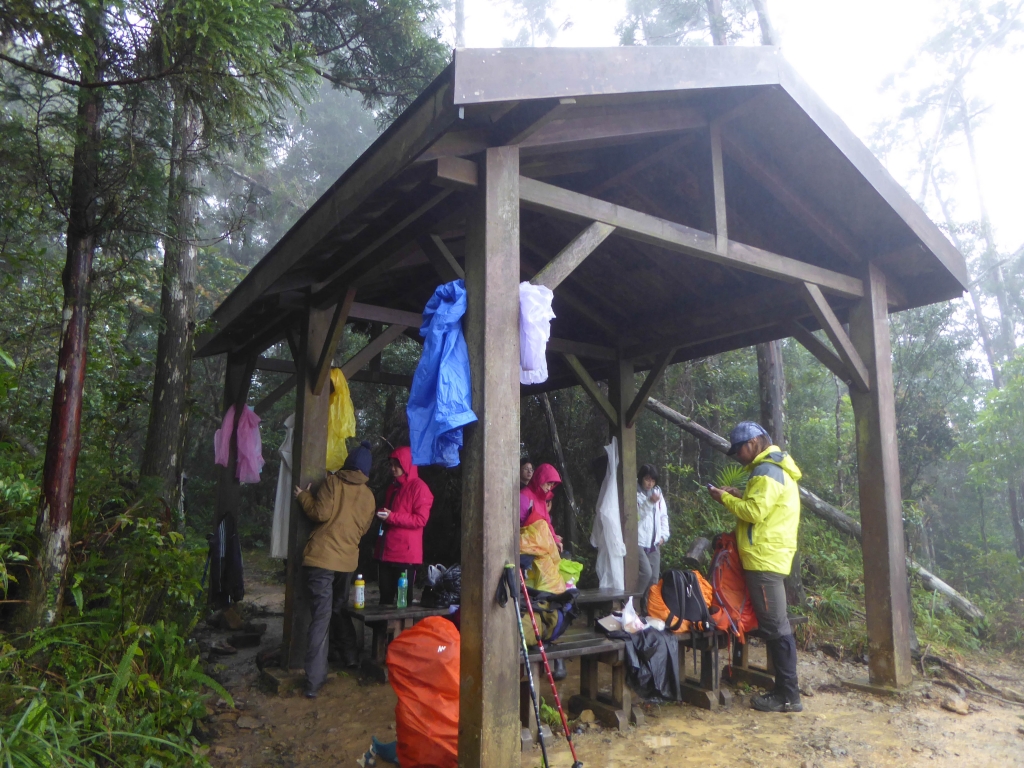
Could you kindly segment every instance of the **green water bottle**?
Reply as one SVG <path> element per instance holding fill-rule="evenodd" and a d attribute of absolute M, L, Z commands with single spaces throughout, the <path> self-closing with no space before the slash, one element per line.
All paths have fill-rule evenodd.
<path fill-rule="evenodd" d="M 397 597 L 396 604 L 396 608 L 406 608 L 408 604 L 407 596 L 408 590 L 408 583 L 407 572 L 403 571 L 398 581 Z"/>

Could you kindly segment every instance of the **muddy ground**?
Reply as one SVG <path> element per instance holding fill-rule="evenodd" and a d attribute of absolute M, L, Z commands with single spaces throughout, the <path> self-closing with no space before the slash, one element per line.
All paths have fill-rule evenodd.
<path fill-rule="evenodd" d="M 1024 766 L 1024 708 L 970 695 L 968 714 L 955 714 L 940 706 L 953 692 L 920 678 L 912 693 L 898 698 L 867 695 L 842 687 L 842 680 L 866 676 L 866 666 L 836 661 L 819 652 L 800 652 L 799 672 L 805 695 L 802 714 L 770 715 L 749 710 L 746 691 L 738 691 L 731 708 L 713 713 L 677 704 L 645 705 L 647 724 L 622 733 L 594 726 L 575 737 L 579 756 L 588 768 L 666 767 L 688 762 L 736 766 L 789 766 L 808 768 L 899 766 L 943 766 L 965 768 Z M 318 699 L 308 701 L 298 693 L 271 696 L 261 690 L 255 660 L 256 648 L 213 658 L 212 668 L 235 698 L 235 710 L 218 701 L 205 725 L 211 762 L 217 766 L 355 766 L 375 735 L 383 741 L 393 741 L 395 696 L 390 686 L 361 683 L 357 677 L 340 672 L 326 684 Z M 246 597 L 256 615 L 250 620 L 269 624 L 260 648 L 271 648 L 280 642 L 284 587 L 262 582 L 249 585 Z M 1024 674 L 1019 661 L 979 656 L 966 660 L 970 669 L 1002 687 L 1024 689 Z M 549 748 L 552 766 L 568 768 L 572 760 L 562 739 Z M 559 685 L 564 699 L 578 688 L 578 663 L 569 663 L 570 677 Z M 542 763 L 537 747 L 522 753 L 522 766 L 532 768 Z M 198 636 L 203 649 L 226 635 L 204 628 Z M 754 660 L 763 663 L 764 649 L 754 649 Z"/>

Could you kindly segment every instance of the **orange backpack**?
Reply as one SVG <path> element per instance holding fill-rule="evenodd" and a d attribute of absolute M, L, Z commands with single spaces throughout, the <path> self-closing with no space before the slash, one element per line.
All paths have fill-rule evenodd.
<path fill-rule="evenodd" d="M 714 555 L 710 570 L 713 595 L 713 605 L 720 609 L 711 613 L 719 629 L 728 631 L 742 643 L 746 632 L 757 628 L 757 619 L 748 592 L 734 534 L 724 533 L 716 536 L 713 542 Z"/>
<path fill-rule="evenodd" d="M 458 768 L 458 732 L 460 697 L 460 632 L 449 619 L 435 616 L 426 618 L 410 629 L 403 632 L 389 645 L 386 660 L 391 684 L 397 695 L 396 718 L 397 754 L 402 768 Z"/>
<path fill-rule="evenodd" d="M 676 633 L 686 633 L 692 629 L 692 622 L 685 619 L 680 619 L 678 628 L 672 629 L 668 624 L 671 614 L 662 594 L 664 580 L 663 578 L 649 588 L 647 595 L 647 612 L 649 616 L 666 621 L 666 629 Z M 712 587 L 700 573 L 692 571 L 706 605 L 711 611 L 713 592 Z M 712 621 L 716 621 L 716 617 L 712 616 Z"/>

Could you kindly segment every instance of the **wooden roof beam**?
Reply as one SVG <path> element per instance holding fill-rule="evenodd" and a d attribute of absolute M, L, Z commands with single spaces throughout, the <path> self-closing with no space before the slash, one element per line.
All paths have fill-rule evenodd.
<path fill-rule="evenodd" d="M 818 287 L 809 283 L 803 283 L 802 290 L 805 300 L 843 361 L 851 377 L 853 386 L 863 392 L 870 391 L 869 375 L 866 367 L 848 335 Z"/>
<path fill-rule="evenodd" d="M 493 146 L 519 145 L 549 123 L 564 116 L 576 103 L 576 98 L 561 98 L 559 99 L 533 100 L 521 101 L 495 124 L 489 132 L 489 139 Z"/>
<path fill-rule="evenodd" d="M 593 401 L 614 426 L 618 426 L 619 420 L 618 414 L 608 399 L 601 391 L 596 382 L 587 370 L 575 355 L 562 353 L 562 356 L 573 372 L 580 384 Z"/>
<path fill-rule="evenodd" d="M 727 266 L 795 284 L 811 282 L 830 292 L 845 298 L 861 298 L 864 294 L 863 282 L 857 278 L 748 245 L 726 240 L 724 249 L 720 250 L 713 235 L 680 224 L 532 179 L 520 177 L 520 198 L 523 206 L 572 219 L 602 222 L 617 227 L 617 234 Z M 475 178 L 475 166 L 473 162 L 449 157 L 450 162 L 438 168 L 439 173 L 450 169 L 456 172 L 445 178 L 447 183 L 458 183 L 464 179 Z M 471 172 L 464 164 L 474 165 Z"/>
<path fill-rule="evenodd" d="M 773 197 L 793 216 L 847 263 L 858 266 L 864 263 L 859 247 L 851 236 L 833 222 L 822 212 L 788 183 L 779 169 L 770 161 L 759 156 L 752 147 L 738 136 L 736 131 L 728 131 L 722 137 L 728 156 Z"/>

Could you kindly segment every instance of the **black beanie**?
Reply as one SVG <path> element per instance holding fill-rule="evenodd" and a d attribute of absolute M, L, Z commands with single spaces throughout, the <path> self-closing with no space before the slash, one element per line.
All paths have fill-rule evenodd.
<path fill-rule="evenodd" d="M 343 469 L 348 470 L 358 470 L 369 478 L 372 462 L 371 443 L 365 440 L 360 443 L 360 446 L 350 453 L 345 462 Z"/>

